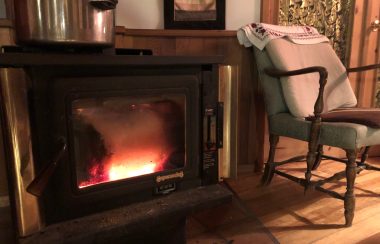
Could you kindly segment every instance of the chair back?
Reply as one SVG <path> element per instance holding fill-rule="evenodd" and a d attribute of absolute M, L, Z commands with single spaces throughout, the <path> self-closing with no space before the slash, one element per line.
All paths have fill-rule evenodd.
<path fill-rule="evenodd" d="M 285 38 L 280 38 L 269 42 L 263 51 L 254 48 L 257 66 L 259 72 L 261 85 L 263 89 L 267 108 L 267 112 L 269 116 L 281 112 L 290 112 L 294 117 L 303 118 L 313 115 L 314 106 L 319 90 L 319 73 L 313 73 L 288 77 L 272 78 L 265 74 L 264 69 L 272 67 L 285 71 L 300 69 L 313 66 L 322 66 L 326 68 L 329 74 L 324 94 L 324 112 L 343 107 L 352 107 L 356 105 L 357 101 L 348 79 L 345 68 L 330 45 L 329 43 L 307 44 L 296 44 Z"/>
<path fill-rule="evenodd" d="M 269 116 L 274 115 L 279 113 L 283 113 L 290 112 L 286 104 L 283 93 L 280 81 L 278 78 L 271 77 L 264 72 L 264 69 L 269 68 L 274 68 L 274 66 L 268 55 L 266 49 L 261 51 L 257 47 L 253 46 L 253 50 L 256 62 L 257 70 L 258 70 L 260 86 L 263 92 L 267 115 Z"/>

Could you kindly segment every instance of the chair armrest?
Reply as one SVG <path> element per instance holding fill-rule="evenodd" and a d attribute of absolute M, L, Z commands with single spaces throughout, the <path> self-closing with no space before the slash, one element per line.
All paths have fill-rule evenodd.
<path fill-rule="evenodd" d="M 348 68 L 346 69 L 347 73 L 354 72 L 359 72 L 369 70 L 375 69 L 379 69 L 380 68 L 380 64 L 373 64 L 371 65 L 363 66 L 351 68 Z"/>
<path fill-rule="evenodd" d="M 314 120 L 320 120 L 320 114 L 322 113 L 324 104 L 323 103 L 323 98 L 324 88 L 326 84 L 328 75 L 327 69 L 321 66 L 314 66 L 310 67 L 289 71 L 285 71 L 273 68 L 268 68 L 264 69 L 264 72 L 270 76 L 279 78 L 280 77 L 289 76 L 293 76 L 311 73 L 318 72 L 320 77 L 319 80 L 319 86 L 320 84 L 318 96 L 314 106 Z"/>
<path fill-rule="evenodd" d="M 308 169 L 305 175 L 307 182 L 310 182 L 310 178 L 311 174 L 310 171 L 315 160 L 317 152 L 317 147 L 319 143 L 319 139 L 320 135 L 322 121 L 321 118 L 321 114 L 323 110 L 323 98 L 324 88 L 327 82 L 328 72 L 324 67 L 318 66 L 314 66 L 301 69 L 289 71 L 283 71 L 275 69 L 265 69 L 266 74 L 276 77 L 288 76 L 292 76 L 310 73 L 319 72 L 319 90 L 317 99 L 314 105 L 314 116 L 311 120 L 310 132 L 308 141 L 309 141 L 308 145 L 309 151 L 307 155 L 307 167 Z"/>
<path fill-rule="evenodd" d="M 321 75 L 320 76 L 326 75 L 326 78 L 328 73 L 326 69 L 327 68 L 325 68 L 321 66 L 311 66 L 313 67 L 309 67 L 295 70 L 287 71 L 285 71 L 274 68 L 267 68 L 264 70 L 266 74 L 267 74 L 270 76 L 280 78 L 278 77 L 288 76 L 292 76 L 305 74 L 317 72 Z"/>

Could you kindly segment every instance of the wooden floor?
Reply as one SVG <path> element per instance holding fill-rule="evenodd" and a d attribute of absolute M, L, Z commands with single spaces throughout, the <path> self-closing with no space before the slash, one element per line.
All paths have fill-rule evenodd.
<path fill-rule="evenodd" d="M 267 243 L 295 243 L 299 244 L 306 243 L 359 243 L 363 244 L 380 243 L 380 172 L 370 171 L 361 172 L 356 181 L 356 209 L 354 222 L 352 227 L 344 228 L 343 201 L 332 198 L 322 193 L 313 191 L 304 194 L 303 188 L 295 183 L 276 175 L 273 180 L 271 185 L 267 187 L 260 187 L 259 182 L 262 174 L 255 174 L 250 170 L 239 174 L 238 180 L 227 180 L 225 185 L 233 190 L 236 194 L 232 202 L 209 210 L 198 213 L 188 218 L 187 223 L 187 243 L 192 244 L 198 243 L 213 244 L 232 243 L 236 244 Z M 325 178 L 332 174 L 344 169 L 344 164 L 328 161 L 323 161 L 319 169 L 313 173 L 313 179 Z M 5 220 L 9 214 L 4 207 L 0 212 L 0 243 L 13 243 L 9 231 L 3 232 L 1 230 L 8 230 L 11 222 Z M 302 177 L 304 173 L 305 163 L 295 163 L 281 167 L 286 171 Z M 345 193 L 345 183 L 343 179 L 342 181 L 326 186 L 342 193 Z M 376 166 L 375 158 L 369 161 Z"/>
<path fill-rule="evenodd" d="M 255 214 L 250 211 L 238 197 L 234 197 L 232 202 L 215 208 L 205 210 L 187 218 L 186 234 L 187 244 L 219 244 L 242 243 L 257 243 L 264 244 L 279 243 L 276 239 L 262 224 L 257 218 Z"/>
<path fill-rule="evenodd" d="M 277 175 L 276 174 L 270 186 L 266 187 L 258 187 L 261 175 L 250 173 L 241 174 L 237 180 L 227 182 L 247 207 L 272 234 L 280 243 L 380 243 L 380 172 L 372 171 L 363 171 L 357 176 L 355 189 L 356 199 L 356 208 L 353 226 L 348 228 L 343 227 L 344 219 L 343 201 L 330 197 L 325 194 L 314 191 L 308 192 L 304 196 L 304 190 L 299 185 Z M 323 161 L 317 171 L 313 172 L 313 179 L 325 178 L 345 168 L 343 164 L 330 161 Z M 302 177 L 304 173 L 305 163 L 295 163 L 280 167 L 288 172 Z M 346 181 L 342 180 L 325 186 L 329 189 L 344 193 Z M 371 159 L 367 161 L 380 167 L 380 163 L 376 163 L 376 159 Z M 233 242 L 237 243 L 250 243 L 248 242 Z"/>

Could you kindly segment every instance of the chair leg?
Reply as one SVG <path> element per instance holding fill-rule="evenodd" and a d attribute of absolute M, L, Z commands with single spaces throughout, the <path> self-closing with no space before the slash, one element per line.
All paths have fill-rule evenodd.
<path fill-rule="evenodd" d="M 368 147 L 365 147 L 363 154 L 362 152 L 360 164 L 364 164 L 368 157 L 368 152 L 370 148 L 370 146 L 366 146 Z"/>
<path fill-rule="evenodd" d="M 269 140 L 270 142 L 270 147 L 268 161 L 265 166 L 264 173 L 264 174 L 261 180 L 261 184 L 264 185 L 268 185 L 270 184 L 274 174 L 275 169 L 275 165 L 274 161 L 276 148 L 277 145 L 279 140 L 279 136 L 278 135 L 270 134 Z"/>
<path fill-rule="evenodd" d="M 312 127 L 312 130 L 310 138 L 308 145 L 308 152 L 306 160 L 307 162 L 307 170 L 305 173 L 306 184 L 305 187 L 305 193 L 311 181 L 311 171 L 313 167 L 315 162 L 316 162 L 317 150 L 319 144 L 318 143 L 319 133 L 319 129 L 318 125 L 314 127 Z"/>
<path fill-rule="evenodd" d="M 318 145 L 317 154 L 315 161 L 313 165 L 312 170 L 316 170 L 319 166 L 322 159 L 323 151 L 323 145 L 319 144 L 321 145 Z"/>
<path fill-rule="evenodd" d="M 345 225 L 347 226 L 351 226 L 353 221 L 354 215 L 355 205 L 355 201 L 354 186 L 356 175 L 356 158 L 357 154 L 356 150 L 346 150 L 347 159 L 348 159 L 346 167 L 347 189 L 344 197 L 345 219 Z"/>

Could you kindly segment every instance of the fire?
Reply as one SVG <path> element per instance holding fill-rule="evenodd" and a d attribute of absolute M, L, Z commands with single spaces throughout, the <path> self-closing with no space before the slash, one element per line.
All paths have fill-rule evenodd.
<path fill-rule="evenodd" d="M 109 180 L 112 181 L 128 178 L 142 175 L 149 174 L 155 172 L 155 170 L 157 163 L 149 163 L 141 165 L 124 165 L 112 166 L 109 171 L 108 176 L 109 174 Z"/>
<path fill-rule="evenodd" d="M 156 152 L 143 152 L 143 150 L 131 153 L 126 153 L 123 155 L 112 155 L 108 158 L 99 163 L 96 164 L 89 169 L 89 179 L 78 184 L 79 188 L 83 188 L 102 183 L 120 180 L 143 175 L 149 174 L 163 170 L 163 164 L 168 160 L 168 155 L 164 153 Z"/>
<path fill-rule="evenodd" d="M 110 98 L 99 105 L 99 101 L 89 100 L 79 101 L 75 110 L 75 114 L 84 125 L 90 125 L 97 133 L 101 139 L 98 144 L 102 143 L 104 150 L 103 154 L 94 152 L 92 162 L 79 162 L 81 166 L 85 163 L 87 168 L 80 168 L 78 174 L 78 187 L 83 188 L 107 182 L 120 180 L 139 176 L 161 171 L 170 166 L 166 165 L 170 157 L 176 149 L 177 145 L 177 141 L 173 139 L 174 133 L 173 128 L 177 128 L 177 124 L 184 114 L 177 115 L 177 104 L 172 102 L 166 101 L 146 103 L 133 103 L 127 98 Z M 98 148 L 88 148 L 92 150 Z"/>

